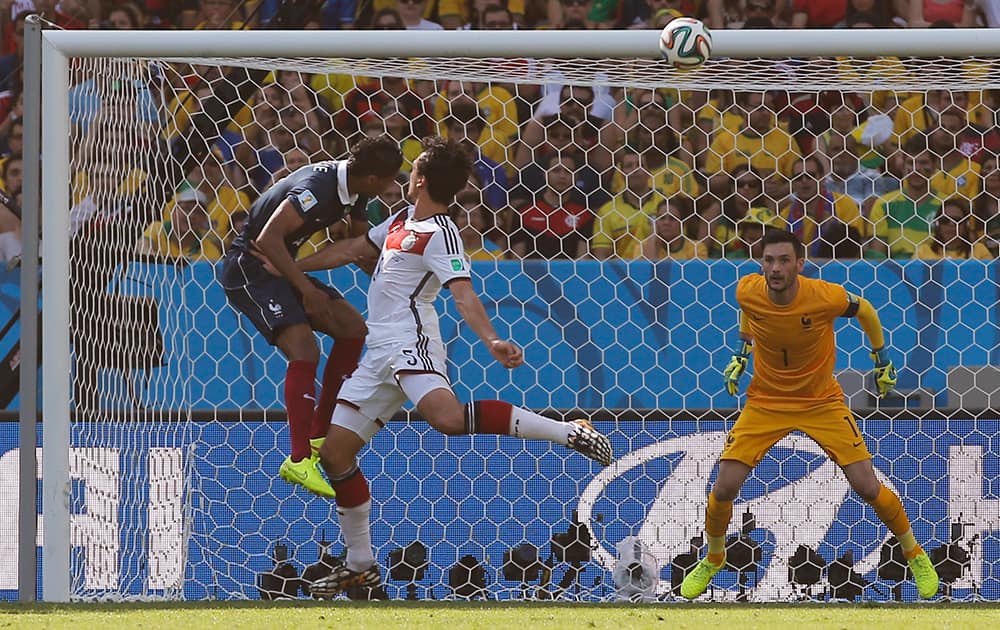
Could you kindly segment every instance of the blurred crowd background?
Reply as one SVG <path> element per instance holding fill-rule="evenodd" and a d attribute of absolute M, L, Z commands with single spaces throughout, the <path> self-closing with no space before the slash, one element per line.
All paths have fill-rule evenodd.
<path fill-rule="evenodd" d="M 997 129 L 1000 91 L 929 89 L 925 91 L 823 92 L 642 89 L 571 85 L 412 80 L 282 70 L 269 73 L 211 139 L 210 150 L 183 164 L 183 176 L 155 195 L 140 194 L 164 183 L 147 166 L 126 157 L 158 140 L 182 137 L 192 117 L 232 79 L 226 67 L 157 63 L 139 82 L 109 85 L 99 74 L 78 76 L 69 94 L 74 146 L 71 219 L 76 234 L 153 198 L 157 207 L 141 209 L 142 225 L 128 245 L 137 254 L 192 260 L 217 260 L 243 224 L 254 199 L 273 182 L 307 163 L 340 157 L 357 138 L 388 133 L 399 141 L 406 159 L 398 184 L 368 205 L 373 224 L 403 207 L 406 176 L 420 150 L 420 137 L 434 133 L 462 139 L 476 156 L 475 175 L 452 209 L 471 259 L 671 259 L 752 257 L 762 230 L 771 227 L 797 232 L 813 258 L 994 258 L 1000 241 L 1000 134 Z M 26 16 L 40 13 L 49 29 L 561 29 L 660 28 L 679 15 L 698 16 L 714 29 L 789 28 L 951 28 L 1000 26 L 1000 0 L 515 0 L 235 1 L 0 0 L 0 229 L 0 260 L 19 256 L 23 129 L 23 34 Z M 313 249 L 342 234 L 335 228 L 303 246 Z M 126 107 L 115 107 L 106 94 L 121 87 Z"/>

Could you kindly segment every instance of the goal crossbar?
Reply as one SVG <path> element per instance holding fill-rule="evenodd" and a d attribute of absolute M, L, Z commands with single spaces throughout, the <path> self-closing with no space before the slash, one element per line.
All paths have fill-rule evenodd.
<path fill-rule="evenodd" d="M 170 57 L 336 57 L 385 59 L 399 57 L 487 57 L 612 58 L 656 58 L 659 30 L 600 30 L 583 33 L 574 31 L 402 31 L 389 34 L 360 31 L 204 31 L 46 31 L 42 37 L 67 56 Z M 993 29 L 863 30 L 820 30 L 726 30 L 713 32 L 713 57 L 761 58 L 845 56 L 860 57 L 901 56 L 1000 57 L 1000 40 Z"/>

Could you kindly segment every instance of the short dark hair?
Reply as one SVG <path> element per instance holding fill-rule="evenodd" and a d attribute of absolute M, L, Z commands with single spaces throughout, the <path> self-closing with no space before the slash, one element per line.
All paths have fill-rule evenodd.
<path fill-rule="evenodd" d="M 351 147 L 350 151 L 349 164 L 352 174 L 363 177 L 373 175 L 380 178 L 392 177 L 398 173 L 403 162 L 403 158 L 398 141 L 386 134 L 371 138 L 364 138 Z"/>
<path fill-rule="evenodd" d="M 113 11 L 120 11 L 126 14 L 136 29 L 143 29 L 146 25 L 146 19 L 143 10 L 133 2 L 127 1 L 116 5 L 108 12 L 109 14 Z"/>
<path fill-rule="evenodd" d="M 23 169 L 23 159 L 19 154 L 10 156 L 0 164 L 0 178 L 6 181 L 8 174 L 9 169 L 11 165 L 15 162 L 20 162 Z"/>
<path fill-rule="evenodd" d="M 914 158 L 921 154 L 930 150 L 930 134 L 923 132 L 917 132 L 908 139 L 903 145 L 902 149 L 909 157 Z"/>
<path fill-rule="evenodd" d="M 814 254 L 816 258 L 837 259 L 858 259 L 863 258 L 862 239 L 858 232 L 855 228 L 837 220 L 827 220 L 821 228 L 819 236 L 820 240 L 815 249 Z"/>
<path fill-rule="evenodd" d="M 466 186 L 473 169 L 472 158 L 462 143 L 452 138 L 446 139 L 439 136 L 427 136 L 421 142 L 424 155 L 415 165 L 418 174 L 426 179 L 428 194 L 433 201 L 443 204 L 452 204 L 456 194 Z"/>
<path fill-rule="evenodd" d="M 741 29 L 747 30 L 760 29 L 773 29 L 774 25 L 772 21 L 769 17 L 762 16 L 758 17 L 757 16 L 746 19 Z"/>
<path fill-rule="evenodd" d="M 580 160 L 576 154 L 565 152 L 559 152 L 553 151 L 538 158 L 538 165 L 546 170 L 550 169 L 554 163 L 563 159 L 569 159 L 573 161 L 575 167 L 579 168 L 580 164 Z"/>
<path fill-rule="evenodd" d="M 485 121 L 479 108 L 477 102 L 467 97 L 463 97 L 458 99 L 450 105 L 450 112 L 445 121 L 445 126 L 459 125 L 468 130 L 478 130 L 481 132 L 485 127 Z"/>
<path fill-rule="evenodd" d="M 508 8 L 499 3 L 492 3 L 484 7 L 480 15 L 480 21 L 484 21 L 487 14 L 501 12 L 505 13 L 510 20 L 513 21 L 512 15 Z"/>
<path fill-rule="evenodd" d="M 379 20 L 387 16 L 392 17 L 395 23 L 394 29 L 398 29 L 401 30 L 405 28 L 401 17 L 399 13 L 395 8 L 387 7 L 376 12 L 373 16 L 371 22 L 371 26 L 377 28 L 379 27 Z"/>
<path fill-rule="evenodd" d="M 765 231 L 760 243 L 762 249 L 768 245 L 774 244 L 787 243 L 792 244 L 795 252 L 796 258 L 800 259 L 805 257 L 805 248 L 801 240 L 794 233 L 784 230 L 771 227 L 767 227 Z"/>

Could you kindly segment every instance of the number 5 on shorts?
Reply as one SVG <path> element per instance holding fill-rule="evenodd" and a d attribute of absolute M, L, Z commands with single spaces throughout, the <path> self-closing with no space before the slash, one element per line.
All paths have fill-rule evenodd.
<path fill-rule="evenodd" d="M 418 366 L 418 361 L 416 357 L 416 351 L 412 349 L 403 349 L 402 353 L 406 358 L 405 365 L 412 366 Z"/>

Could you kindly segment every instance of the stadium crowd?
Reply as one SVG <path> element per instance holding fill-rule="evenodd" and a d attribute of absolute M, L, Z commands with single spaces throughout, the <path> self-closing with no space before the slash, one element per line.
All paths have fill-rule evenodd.
<path fill-rule="evenodd" d="M 462 139 L 475 155 L 475 176 L 452 209 L 471 259 L 569 258 L 632 259 L 748 258 L 766 225 L 798 233 L 813 258 L 994 258 L 1000 243 L 999 92 L 990 90 L 905 92 L 768 92 L 695 91 L 366 78 L 282 70 L 273 72 L 227 123 L 204 157 L 186 166 L 182 181 L 136 236 L 136 251 L 150 255 L 217 261 L 242 225 L 252 201 L 274 181 L 304 164 L 338 156 L 358 137 L 389 133 L 401 143 L 407 172 L 420 149 L 419 139 L 432 132 Z M 322 29 L 558 29 L 659 28 L 678 15 L 698 15 L 714 28 L 911 28 L 1000 27 L 1000 0 L 506 0 L 407 0 L 284 2 L 277 0 L 207 0 L 124 2 L 111 0 L 0 0 L 0 190 L 0 258 L 7 260 L 19 254 L 23 124 L 22 75 L 24 18 L 38 12 L 51 29 L 236 29 L 276 27 Z M 226 76 L 219 67 L 161 63 L 155 73 L 160 83 L 126 86 L 128 110 L 101 104 L 101 76 L 83 77 L 70 90 L 70 107 L 74 133 L 73 230 L 78 231 L 105 212 L 107 189 L 126 197 L 156 180 L 111 158 L 157 138 L 176 138 Z M 393 189 L 370 203 L 373 223 L 403 206 L 404 172 Z M 303 247 L 318 248 L 323 239 L 315 238 Z M 120 125 L 123 115 L 138 124 Z"/>

